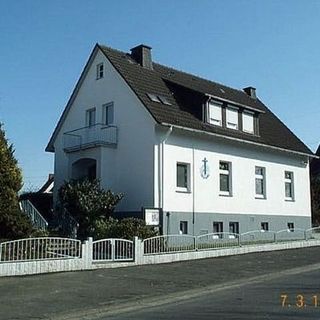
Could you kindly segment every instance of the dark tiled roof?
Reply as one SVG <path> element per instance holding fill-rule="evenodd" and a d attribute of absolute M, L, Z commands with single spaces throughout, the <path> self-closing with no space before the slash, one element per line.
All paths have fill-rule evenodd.
<path fill-rule="evenodd" d="M 253 99 L 244 92 L 240 90 L 235 89 L 180 71 L 161 65 L 157 63 L 153 63 L 154 71 L 141 66 L 126 53 L 104 46 L 99 46 L 106 56 L 132 89 L 158 123 L 165 123 L 220 134 L 226 136 L 303 153 L 313 154 L 311 150 L 284 125 L 259 99 Z M 210 125 L 203 122 L 201 117 L 202 103 L 206 98 L 205 94 L 209 94 L 218 98 L 231 101 L 235 104 L 247 106 L 260 112 L 259 119 L 259 136 L 252 135 L 230 129 Z M 151 101 L 146 93 L 153 93 L 167 97 L 171 104 L 170 106 Z"/>
<path fill-rule="evenodd" d="M 319 176 L 320 178 L 320 159 L 315 159 L 317 158 L 313 159 L 312 160 L 310 164 L 310 168 L 311 176 L 315 177 Z M 316 155 L 320 157 L 320 144 L 316 152 Z"/>

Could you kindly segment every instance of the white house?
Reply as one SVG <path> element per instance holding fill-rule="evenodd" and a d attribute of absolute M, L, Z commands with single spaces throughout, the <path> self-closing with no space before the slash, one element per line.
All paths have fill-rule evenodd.
<path fill-rule="evenodd" d="M 249 87 L 241 91 L 152 62 L 151 47 L 140 45 L 132 49 L 130 54 L 122 52 L 97 44 L 93 50 L 77 84 L 45 150 L 55 153 L 55 194 L 64 180 L 87 176 L 99 178 L 103 187 L 116 192 L 122 192 L 126 195 L 117 210 L 124 212 L 139 213 L 142 207 L 162 209 L 161 222 L 163 233 L 185 233 L 197 235 L 202 233 L 223 231 L 242 232 L 259 229 L 274 230 L 310 227 L 311 218 L 309 178 L 309 160 L 313 153 L 258 99 L 254 88 Z"/>

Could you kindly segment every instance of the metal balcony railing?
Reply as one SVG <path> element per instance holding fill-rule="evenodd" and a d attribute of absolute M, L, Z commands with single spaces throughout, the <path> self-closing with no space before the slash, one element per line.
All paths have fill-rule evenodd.
<path fill-rule="evenodd" d="M 76 150 L 89 148 L 97 146 L 106 146 L 111 145 L 115 146 L 117 143 L 117 127 L 113 125 L 96 124 L 96 125 L 85 127 L 70 131 L 64 133 L 64 147 L 65 151 L 69 152 L 76 151 Z"/>

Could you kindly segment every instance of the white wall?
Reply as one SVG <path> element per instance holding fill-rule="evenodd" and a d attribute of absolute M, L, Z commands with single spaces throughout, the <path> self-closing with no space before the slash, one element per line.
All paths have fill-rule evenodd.
<path fill-rule="evenodd" d="M 57 189 L 64 179 L 70 178 L 71 163 L 83 157 L 93 158 L 97 160 L 97 173 L 101 178 L 102 186 L 116 192 L 121 192 L 126 195 L 117 209 L 126 211 L 141 210 L 141 206 L 153 206 L 153 167 L 154 163 L 153 150 L 155 138 L 154 129 L 154 121 L 151 116 L 129 87 L 100 50 L 98 51 L 89 69 L 55 142 L 55 185 Z M 63 133 L 72 130 L 86 126 L 85 115 L 87 109 L 96 107 L 96 123 L 102 123 L 102 105 L 114 101 L 114 123 L 118 128 L 118 143 L 116 148 L 110 147 L 98 147 L 66 154 L 63 150 Z M 102 79 L 96 80 L 96 65 L 102 62 L 104 63 L 104 75 Z"/>
<path fill-rule="evenodd" d="M 214 137 L 206 138 L 202 134 L 201 139 L 188 135 L 184 135 L 174 130 L 165 144 L 165 191 L 164 211 L 192 212 L 194 207 L 195 212 L 233 213 L 254 214 L 311 216 L 309 181 L 309 165 L 302 163 L 308 159 L 303 157 L 281 152 L 273 151 L 269 149 L 246 145 L 242 143 L 223 140 Z M 232 163 L 232 197 L 219 196 L 219 160 L 227 161 Z M 176 162 L 183 162 L 190 163 L 191 171 L 191 193 L 180 193 L 176 191 Z M 261 166 L 266 168 L 266 199 L 255 199 L 255 166 Z M 292 171 L 294 175 L 294 187 L 295 201 L 285 201 L 284 176 L 284 171 Z M 210 170 L 210 177 L 204 180 L 200 174 L 200 168 L 206 156 Z"/>

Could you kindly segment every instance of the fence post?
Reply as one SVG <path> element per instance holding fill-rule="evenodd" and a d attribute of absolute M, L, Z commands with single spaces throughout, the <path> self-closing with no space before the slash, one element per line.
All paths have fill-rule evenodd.
<path fill-rule="evenodd" d="M 83 265 L 83 269 L 92 269 L 93 251 L 93 241 L 92 237 L 89 237 L 82 245 L 82 253 Z"/>
<path fill-rule="evenodd" d="M 241 234 L 238 234 L 238 246 L 241 247 L 241 240 L 240 237 L 241 239 Z"/>
<path fill-rule="evenodd" d="M 198 245 L 197 238 L 198 237 L 194 236 L 194 250 L 197 251 L 198 251 Z"/>
<path fill-rule="evenodd" d="M 276 244 L 277 240 L 277 234 L 278 233 L 274 232 L 274 241 Z"/>
<path fill-rule="evenodd" d="M 134 261 L 136 265 L 140 265 L 143 264 L 143 253 L 144 255 L 143 241 L 136 236 L 134 238 Z"/>
<path fill-rule="evenodd" d="M 115 261 L 116 254 L 115 253 L 116 248 L 115 243 L 115 239 L 111 239 L 111 260 L 114 261 Z"/>

